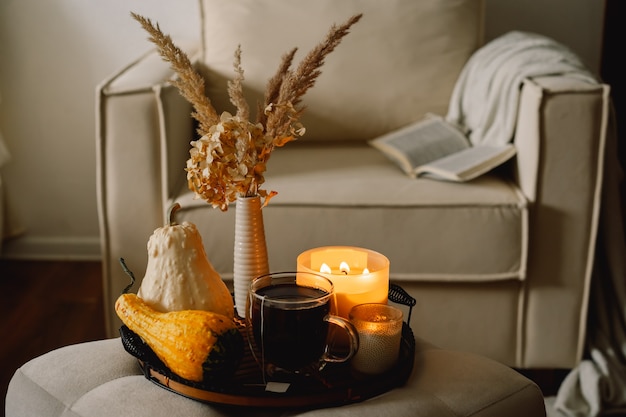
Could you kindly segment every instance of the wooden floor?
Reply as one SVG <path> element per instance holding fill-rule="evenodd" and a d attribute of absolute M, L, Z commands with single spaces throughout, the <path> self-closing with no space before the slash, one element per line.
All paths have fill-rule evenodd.
<path fill-rule="evenodd" d="M 16 369 L 24 363 L 33 358 L 56 348 L 75 343 L 105 338 L 102 292 L 101 267 L 100 262 L 18 261 L 0 259 L 0 379 L 1 412 L 4 416 L 4 404 L 8 383 Z"/>

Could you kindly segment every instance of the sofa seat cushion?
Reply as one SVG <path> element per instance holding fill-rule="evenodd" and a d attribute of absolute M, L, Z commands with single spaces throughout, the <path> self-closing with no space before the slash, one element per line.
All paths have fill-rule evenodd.
<path fill-rule="evenodd" d="M 313 247 L 335 245 L 361 246 L 383 253 L 390 259 L 390 275 L 397 279 L 423 281 L 482 281 L 524 278 L 527 246 L 527 207 L 525 199 L 513 183 L 497 175 L 487 175 L 465 184 L 409 178 L 377 150 L 367 145 L 354 143 L 319 146 L 305 143 L 294 143 L 275 151 L 268 164 L 265 189 L 279 192 L 263 210 L 270 266 L 273 271 L 295 269 L 298 254 Z M 177 221 L 190 221 L 196 224 L 205 238 L 205 248 L 210 261 L 225 278 L 232 275 L 234 238 L 234 205 L 225 212 L 213 208 L 202 200 L 197 201 L 185 186 L 176 200 L 183 206 Z"/>

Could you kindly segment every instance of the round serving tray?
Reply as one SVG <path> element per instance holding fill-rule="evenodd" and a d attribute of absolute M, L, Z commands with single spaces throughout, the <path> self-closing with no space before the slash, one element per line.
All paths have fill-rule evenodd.
<path fill-rule="evenodd" d="M 392 389 L 404 385 L 412 371 L 415 353 L 415 339 L 412 331 L 406 323 L 403 324 L 401 348 L 397 364 L 385 373 L 373 376 L 353 375 L 348 364 L 328 364 L 321 370 L 313 375 L 300 376 L 288 381 L 289 387 L 286 392 L 271 392 L 266 390 L 261 371 L 248 346 L 244 324 L 238 321 L 239 330 L 244 338 L 245 350 L 242 362 L 233 376 L 223 380 L 198 383 L 181 378 L 169 370 L 140 338 L 125 326 L 121 327 L 120 332 L 123 345 L 129 353 L 137 358 L 146 378 L 163 388 L 192 399 L 203 402 L 239 406 L 294 408 L 310 408 L 334 406 L 357 402 L 379 395 Z"/>

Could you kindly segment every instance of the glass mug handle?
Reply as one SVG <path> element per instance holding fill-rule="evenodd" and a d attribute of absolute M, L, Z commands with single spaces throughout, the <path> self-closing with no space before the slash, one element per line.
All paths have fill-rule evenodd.
<path fill-rule="evenodd" d="M 357 352 L 359 345 L 359 338 L 357 330 L 351 322 L 341 317 L 332 315 L 328 315 L 323 319 L 331 324 L 333 324 L 345 330 L 349 337 L 350 341 L 349 352 L 345 357 L 340 357 L 332 356 L 328 351 L 328 346 L 327 346 L 322 361 L 336 363 L 345 362 L 351 359 Z"/>

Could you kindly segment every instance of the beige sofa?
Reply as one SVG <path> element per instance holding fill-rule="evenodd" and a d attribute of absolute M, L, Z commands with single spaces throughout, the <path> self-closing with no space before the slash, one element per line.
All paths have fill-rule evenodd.
<path fill-rule="evenodd" d="M 446 115 L 454 86 L 469 57 L 483 44 L 484 3 L 479 0 L 380 1 L 374 0 L 291 0 L 201 0 L 203 44 L 183 46 L 206 70 L 209 97 L 219 111 L 231 109 L 226 96 L 226 80 L 232 77 L 232 57 L 238 43 L 243 47 L 242 63 L 251 104 L 260 96 L 282 53 L 297 45 L 302 54 L 321 39 L 332 23 L 341 23 L 357 11 L 365 15 L 327 61 L 317 85 L 306 95 L 305 137 L 274 152 L 268 164 L 267 188 L 279 193 L 263 211 L 270 267 L 274 271 L 294 269 L 298 254 L 313 247 L 332 245 L 362 246 L 383 253 L 390 259 L 390 278 L 418 299 L 410 323 L 416 335 L 442 347 L 474 352 L 518 368 L 572 368 L 580 360 L 584 344 L 589 285 L 594 256 L 606 126 L 608 86 L 556 74 L 525 79 L 521 82 L 514 133 L 517 155 L 512 164 L 464 184 L 410 178 L 366 141 L 422 118 L 427 113 Z M 189 105 L 167 81 L 173 76 L 166 63 L 151 51 L 102 83 L 97 90 L 98 192 L 104 266 L 105 303 L 108 334 L 116 336 L 119 323 L 113 311 L 114 300 L 129 281 L 117 262 L 122 256 L 138 277 L 143 276 L 147 260 L 146 243 L 153 230 L 163 224 L 166 211 L 174 201 L 182 204 L 178 219 L 197 223 L 210 261 L 227 281 L 232 277 L 235 206 L 224 213 L 193 197 L 186 187 L 184 168 L 190 141 L 196 138 Z M 166 20 L 159 25 L 167 32 Z"/>

